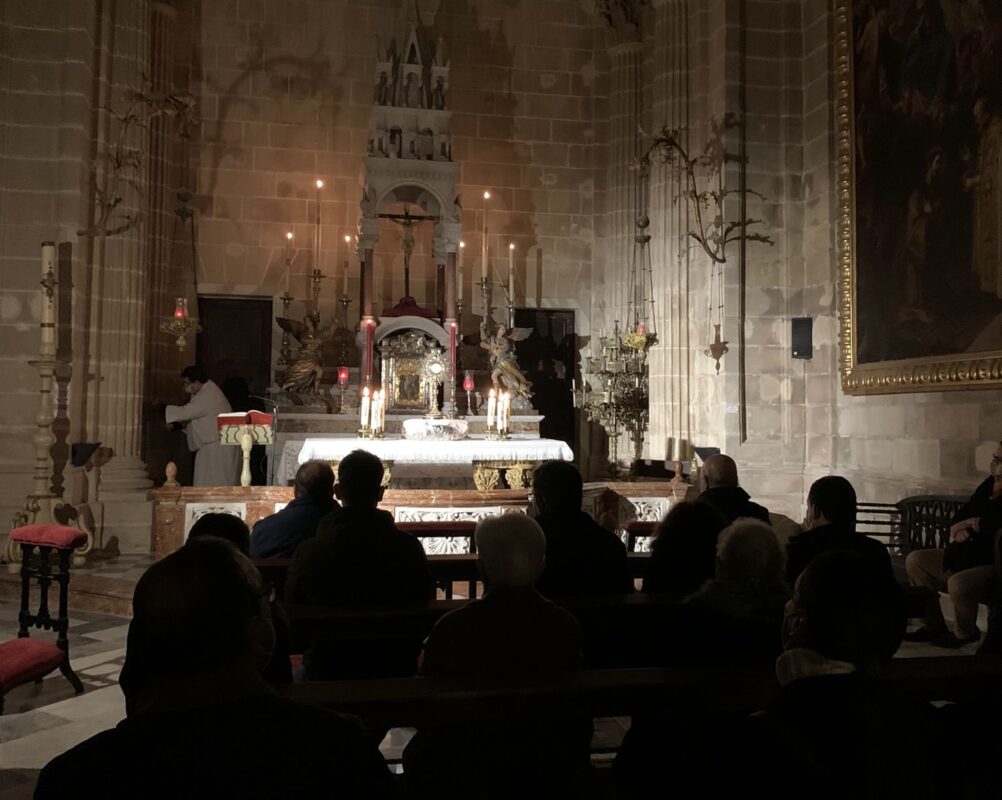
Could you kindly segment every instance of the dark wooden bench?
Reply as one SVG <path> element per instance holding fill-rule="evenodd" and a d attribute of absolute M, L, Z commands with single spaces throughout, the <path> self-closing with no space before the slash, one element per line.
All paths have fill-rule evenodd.
<path fill-rule="evenodd" d="M 778 688 L 772 670 L 719 667 L 708 669 L 599 669 L 527 679 L 484 677 L 457 679 L 411 678 L 304 683 L 281 687 L 281 693 L 292 700 L 354 714 L 376 728 L 421 726 L 458 720 L 505 720 L 560 716 L 625 717 L 640 712 L 651 714 L 667 713 L 682 704 L 720 711 L 751 712 L 765 707 Z M 900 693 L 915 700 L 971 702 L 1002 698 L 1002 656 L 982 657 L 896 658 L 891 665 L 889 679 Z"/>
<path fill-rule="evenodd" d="M 655 648 L 668 640 L 686 618 L 675 600 L 658 595 L 633 594 L 629 595 L 556 600 L 577 618 L 583 631 L 585 664 L 591 666 L 622 666 L 654 663 Z M 347 648 L 367 647 L 391 642 L 412 651 L 415 664 L 422 643 L 441 616 L 466 604 L 468 599 L 434 600 L 426 604 L 380 608 L 352 609 L 287 604 L 283 607 L 295 650 L 301 650 L 309 643 L 321 642 Z M 657 637 L 650 636 L 652 631 L 657 631 Z"/>
<path fill-rule="evenodd" d="M 460 554 L 430 555 L 427 560 L 436 585 L 442 587 L 447 599 L 451 599 L 453 594 L 453 584 L 458 582 L 467 584 L 469 598 L 475 598 L 479 588 L 478 584 L 477 557 L 476 553 Z M 281 597 L 289 564 L 289 558 L 252 559 L 265 581 L 274 586 Z M 628 553 L 628 560 L 631 576 L 635 579 L 644 577 L 649 559 L 649 553 Z"/>

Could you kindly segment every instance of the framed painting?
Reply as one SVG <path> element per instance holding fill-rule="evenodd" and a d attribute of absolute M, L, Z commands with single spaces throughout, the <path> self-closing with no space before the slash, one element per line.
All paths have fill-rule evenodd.
<path fill-rule="evenodd" d="M 840 343 L 840 368 L 844 392 L 851 394 L 933 391 L 1002 387 L 1002 2 L 979 0 L 835 0 L 835 64 Z"/>

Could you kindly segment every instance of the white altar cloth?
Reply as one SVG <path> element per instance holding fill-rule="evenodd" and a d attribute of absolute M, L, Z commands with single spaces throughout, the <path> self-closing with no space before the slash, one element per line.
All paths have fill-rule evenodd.
<path fill-rule="evenodd" d="M 287 441 L 284 445 L 278 472 L 279 479 L 284 483 L 292 480 L 299 465 L 311 460 L 337 461 L 356 449 L 365 450 L 386 461 L 392 461 L 396 467 L 403 465 L 416 465 L 466 467 L 465 474 L 469 475 L 473 462 L 487 460 L 540 462 L 550 460 L 573 461 L 574 453 L 564 441 L 548 439 L 513 437 L 507 440 L 488 440 L 482 436 L 456 441 L 410 441 L 396 435 L 380 440 L 360 439 L 352 435 L 308 438 L 303 441 Z"/>

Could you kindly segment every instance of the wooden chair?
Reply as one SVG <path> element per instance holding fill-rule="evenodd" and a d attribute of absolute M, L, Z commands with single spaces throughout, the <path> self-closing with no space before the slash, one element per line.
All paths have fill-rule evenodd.
<path fill-rule="evenodd" d="M 0 713 L 3 713 L 3 697 L 10 689 L 32 681 L 39 682 L 57 667 L 71 684 L 77 694 L 83 693 L 83 684 L 70 666 L 68 647 L 68 589 L 70 564 L 74 549 L 86 542 L 87 536 L 77 528 L 53 524 L 23 526 L 10 531 L 10 541 L 20 545 L 22 555 L 21 580 L 21 601 L 18 638 L 0 644 Z M 49 609 L 48 591 L 53 579 L 59 585 L 58 615 L 54 619 Z M 56 642 L 29 638 L 30 627 L 56 631 Z M 37 581 L 40 591 L 38 611 L 32 613 L 30 604 L 31 583 Z M 58 564 L 54 571 L 49 559 L 55 550 Z"/>

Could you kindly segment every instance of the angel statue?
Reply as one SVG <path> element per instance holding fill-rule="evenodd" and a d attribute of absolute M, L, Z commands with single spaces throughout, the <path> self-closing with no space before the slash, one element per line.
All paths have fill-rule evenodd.
<path fill-rule="evenodd" d="M 520 370 L 514 352 L 513 343 L 527 339 L 533 329 L 513 327 L 509 329 L 499 323 L 494 336 L 486 336 L 486 326 L 482 326 L 480 347 L 486 349 L 490 360 L 492 385 L 496 392 L 507 391 L 512 394 L 515 407 L 525 409 L 531 408 L 529 397 L 532 384 Z"/>
<path fill-rule="evenodd" d="M 317 321 L 309 313 L 303 321 L 279 317 L 277 321 L 282 330 L 290 334 L 300 343 L 300 349 L 298 355 L 288 368 L 281 389 L 298 394 L 317 394 L 324 371 L 321 363 L 320 350 L 323 342 L 331 336 L 335 327 L 333 323 L 319 330 Z"/>

